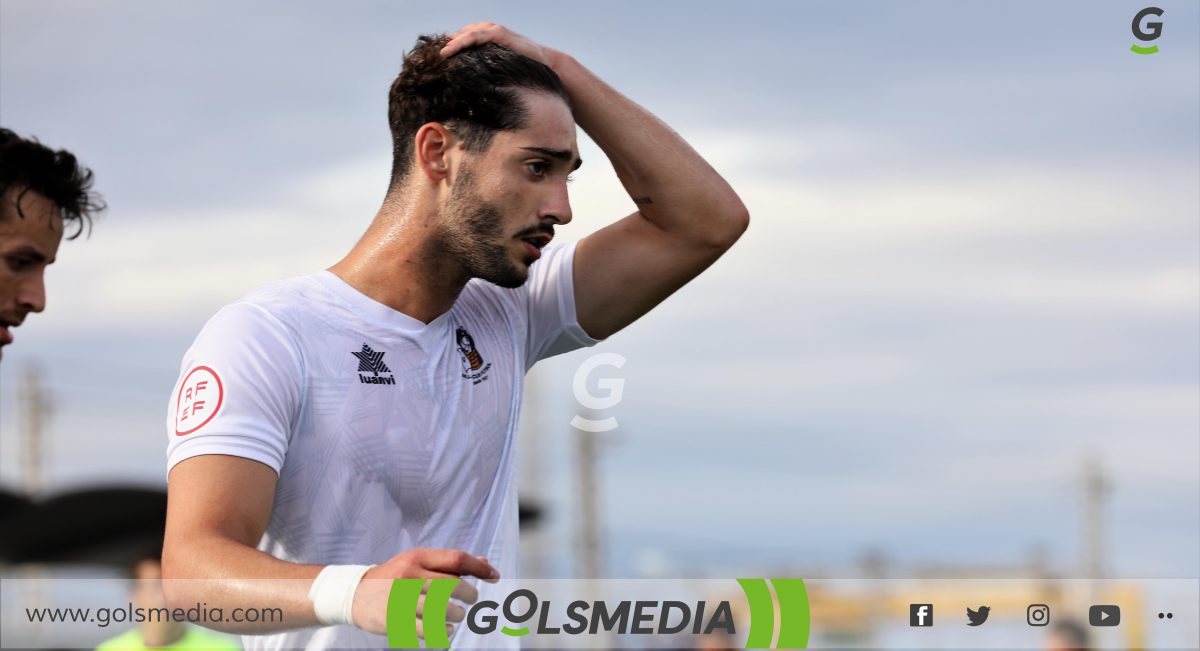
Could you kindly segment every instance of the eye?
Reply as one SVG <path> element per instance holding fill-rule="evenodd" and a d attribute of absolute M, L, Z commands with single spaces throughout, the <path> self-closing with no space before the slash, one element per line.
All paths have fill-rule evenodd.
<path fill-rule="evenodd" d="M 548 164 L 544 161 L 532 161 L 525 164 L 535 178 L 539 178 L 543 177 L 548 169 Z"/>
<path fill-rule="evenodd" d="M 569 183 L 573 182 L 574 180 L 574 176 L 572 175 L 568 175 L 566 178 L 566 182 Z"/>
<path fill-rule="evenodd" d="M 14 257 L 8 257 L 7 262 L 9 267 L 12 271 L 17 272 L 25 270 L 32 266 L 32 261 L 26 258 Z"/>

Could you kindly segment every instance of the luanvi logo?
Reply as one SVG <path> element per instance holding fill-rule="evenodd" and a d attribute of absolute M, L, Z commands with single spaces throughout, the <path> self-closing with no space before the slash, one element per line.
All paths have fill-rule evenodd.
<path fill-rule="evenodd" d="M 522 588 L 511 591 L 501 602 L 490 600 L 477 601 L 467 610 L 464 624 L 472 634 L 483 636 L 497 633 L 511 637 L 572 635 L 671 635 L 680 634 L 734 636 L 737 632 L 731 601 L 646 599 L 642 600 L 575 599 L 564 605 L 540 599 L 533 590 Z M 737 579 L 746 597 L 750 619 L 745 648 L 807 648 L 810 630 L 810 609 L 807 591 L 801 578 Z M 390 648 L 418 648 L 420 644 L 417 622 L 419 616 L 426 648 L 450 648 L 445 621 L 450 598 L 460 578 L 430 579 L 426 588 L 426 579 L 397 579 L 392 582 L 387 607 L 387 637 Z M 636 642 L 633 646 L 644 647 L 646 642 Z"/>
<path fill-rule="evenodd" d="M 1157 40 L 1162 34 L 1163 23 L 1155 20 L 1146 20 L 1151 16 L 1161 18 L 1164 12 L 1160 7 L 1147 7 L 1138 12 L 1133 19 L 1131 28 L 1134 38 L 1147 43 Z M 1142 46 L 1134 43 L 1129 49 L 1136 54 L 1147 55 L 1156 53 L 1160 50 L 1156 45 Z"/>
<path fill-rule="evenodd" d="M 364 342 L 361 351 L 350 353 L 359 360 L 358 370 L 360 382 L 364 384 L 395 384 L 395 379 L 387 365 L 383 361 L 384 351 L 375 351 Z M 367 375 L 363 373 L 370 373 L 373 375 Z M 390 374 L 385 376 L 380 373 Z"/>

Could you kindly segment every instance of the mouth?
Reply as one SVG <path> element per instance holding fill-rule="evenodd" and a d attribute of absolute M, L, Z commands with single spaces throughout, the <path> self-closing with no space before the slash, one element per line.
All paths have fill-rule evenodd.
<path fill-rule="evenodd" d="M 532 260 L 537 260 L 541 255 L 541 250 L 550 243 L 553 238 L 552 234 L 541 232 L 524 235 L 518 238 L 522 243 L 523 247 Z"/>
<path fill-rule="evenodd" d="M 17 325 L 7 322 L 0 321 L 0 346 L 11 344 L 14 340 L 14 337 L 11 332 L 11 329 Z"/>

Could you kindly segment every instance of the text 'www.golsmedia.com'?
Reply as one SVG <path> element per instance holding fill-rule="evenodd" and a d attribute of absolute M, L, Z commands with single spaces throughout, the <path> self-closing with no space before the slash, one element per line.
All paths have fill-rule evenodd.
<path fill-rule="evenodd" d="M 283 621 L 283 611 L 279 608 L 234 608 L 227 610 L 220 607 L 208 607 L 204 602 L 188 608 L 140 607 L 130 603 L 118 608 L 25 608 L 26 616 L 30 623 L 92 623 L 101 628 L 114 624 L 161 622 L 193 623 L 201 625 L 223 623 L 279 623 Z"/>

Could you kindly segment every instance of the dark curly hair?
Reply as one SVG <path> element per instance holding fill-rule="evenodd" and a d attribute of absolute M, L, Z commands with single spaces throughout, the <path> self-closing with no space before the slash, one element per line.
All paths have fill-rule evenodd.
<path fill-rule="evenodd" d="M 21 199 L 26 192 L 33 191 L 51 201 L 59 210 L 64 223 L 75 221 L 77 228 L 67 239 L 76 239 L 86 227 L 90 231 L 93 214 L 104 209 L 105 205 L 99 195 L 92 191 L 93 172 L 79 164 L 75 156 L 65 149 L 55 151 L 41 144 L 34 138 L 24 139 L 8 129 L 0 128 L 0 198 L 5 197 L 10 189 L 15 189 L 14 206 L 19 219 L 26 217 L 20 206 Z"/>
<path fill-rule="evenodd" d="M 498 44 L 490 43 L 460 51 L 448 59 L 441 56 L 440 50 L 450 41 L 445 34 L 420 36 L 414 48 L 406 54 L 401 72 L 392 84 L 389 95 L 389 120 L 393 141 L 392 187 L 396 186 L 406 177 L 412 162 L 415 135 L 421 126 L 430 122 L 441 122 L 473 152 L 486 150 L 496 132 L 525 128 L 529 119 L 528 108 L 521 102 L 516 91 L 524 89 L 554 94 L 569 102 L 567 92 L 558 76 L 547 66 Z"/>

